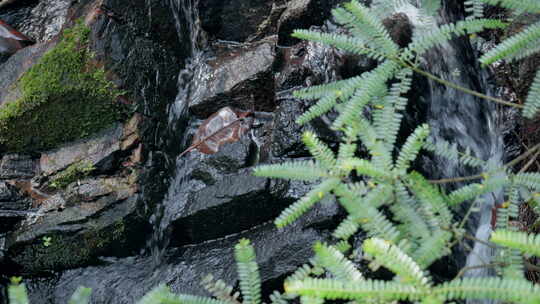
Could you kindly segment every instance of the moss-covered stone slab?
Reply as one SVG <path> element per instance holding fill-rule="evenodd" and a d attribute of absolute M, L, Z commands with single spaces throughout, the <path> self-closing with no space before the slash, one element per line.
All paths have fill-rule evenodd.
<path fill-rule="evenodd" d="M 118 120 L 120 109 L 116 99 L 120 93 L 105 76 L 105 70 L 93 59 L 94 55 L 88 48 L 88 37 L 91 31 L 83 23 L 77 23 L 74 27 L 65 30 L 57 44 L 43 55 L 36 64 L 32 65 L 22 76 L 18 81 L 14 90 L 19 90 L 18 99 L 6 101 L 0 109 L 0 145 L 3 151 L 38 151 L 52 148 L 64 143 L 85 137 L 98 131 Z"/>

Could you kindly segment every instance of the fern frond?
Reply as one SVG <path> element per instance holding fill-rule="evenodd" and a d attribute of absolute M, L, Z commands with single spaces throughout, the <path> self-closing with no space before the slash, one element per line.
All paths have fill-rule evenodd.
<path fill-rule="evenodd" d="M 342 163 L 342 167 L 347 170 L 355 169 L 359 175 L 363 175 L 368 176 L 374 178 L 391 178 L 391 173 L 383 170 L 385 169 L 380 169 L 369 161 L 364 159 L 352 158 L 353 159 L 344 160 Z"/>
<path fill-rule="evenodd" d="M 351 2 L 344 4 L 345 9 L 353 15 L 355 20 L 345 20 L 342 18 L 344 10 L 339 8 L 333 11 L 335 17 L 338 22 L 342 22 L 351 27 L 355 27 L 360 30 L 355 33 L 362 33 L 365 40 L 370 41 L 374 48 L 380 48 L 388 57 L 396 54 L 399 48 L 393 41 L 380 19 L 373 14 L 368 7 L 365 6 L 356 0 L 352 0 Z"/>
<path fill-rule="evenodd" d="M 413 40 L 401 55 L 402 58 L 409 55 L 411 53 L 416 53 L 417 56 L 423 55 L 427 51 L 438 45 L 440 45 L 450 40 L 455 36 L 477 33 L 487 29 L 505 28 L 506 24 L 498 20 L 488 19 L 476 19 L 474 20 L 470 20 L 460 21 L 455 24 L 451 23 L 443 25 L 430 31 L 426 34 L 413 37 Z"/>
<path fill-rule="evenodd" d="M 247 239 L 241 239 L 235 247 L 235 257 L 239 279 L 240 283 L 239 283 L 243 301 L 243 304 L 261 304 L 261 282 L 254 248 Z"/>
<path fill-rule="evenodd" d="M 400 233 L 396 228 L 393 223 L 388 220 L 384 214 L 374 207 L 368 202 L 360 198 L 345 185 L 340 183 L 334 190 L 335 195 L 337 196 L 340 203 L 347 211 L 355 221 L 359 223 L 363 230 L 365 230 L 369 236 L 378 237 L 397 243 L 400 238 Z"/>
<path fill-rule="evenodd" d="M 536 0 L 521 0 L 517 1 L 513 0 L 478 0 L 487 4 L 500 6 L 508 9 L 524 11 L 532 13 L 536 13 L 540 12 L 540 3 Z"/>
<path fill-rule="evenodd" d="M 306 146 L 313 157 L 325 168 L 329 170 L 333 168 L 336 164 L 336 160 L 334 154 L 326 144 L 319 140 L 319 139 L 314 133 L 310 131 L 305 131 L 302 137 L 302 140 Z"/>
<path fill-rule="evenodd" d="M 414 195 L 422 204 L 424 209 L 428 211 L 437 221 L 436 228 L 444 227 L 449 227 L 452 221 L 452 217 L 445 198 L 441 192 L 433 185 L 428 182 L 422 175 L 416 172 L 412 172 L 406 177 L 408 177 L 406 181 L 409 188 Z"/>
<path fill-rule="evenodd" d="M 205 290 L 209 292 L 214 297 L 221 300 L 233 302 L 237 301 L 239 294 L 237 293 L 233 293 L 233 287 L 229 285 L 222 280 L 215 280 L 213 276 L 210 274 L 202 279 L 201 284 Z"/>
<path fill-rule="evenodd" d="M 288 207 L 284 210 L 282 212 L 274 222 L 278 228 L 282 228 L 290 224 L 295 221 L 318 202 L 322 199 L 340 183 L 340 179 L 336 178 L 331 178 L 324 181 L 310 191 L 300 199 Z"/>
<path fill-rule="evenodd" d="M 348 99 L 351 96 L 344 93 L 352 91 L 354 92 L 354 88 L 361 84 L 363 79 L 361 75 L 350 78 L 329 83 L 313 86 L 306 88 L 300 89 L 293 92 L 293 96 L 297 98 L 308 100 L 320 98 L 327 96 L 329 92 L 333 92 L 339 95 L 344 100 Z M 341 91 L 341 94 L 337 93 Z"/>
<path fill-rule="evenodd" d="M 540 188 L 540 173 L 532 172 L 530 173 L 519 173 L 513 176 L 513 184 L 518 185 L 524 186 L 532 189 L 539 190 Z"/>
<path fill-rule="evenodd" d="M 363 40 L 357 38 L 339 34 L 335 34 L 323 33 L 306 30 L 298 30 L 298 29 L 293 32 L 292 37 L 300 39 L 312 41 L 321 43 L 332 46 L 347 51 L 357 54 L 361 55 L 365 55 L 373 59 L 380 61 L 385 58 L 385 54 L 375 49 L 370 48 L 365 45 Z"/>
<path fill-rule="evenodd" d="M 491 236 L 491 241 L 497 244 L 507 247 L 519 250 L 524 253 L 539 256 L 540 258 L 540 235 L 534 234 L 528 234 L 524 232 L 516 231 L 502 230 L 498 230 L 493 232 Z"/>
<path fill-rule="evenodd" d="M 456 299 L 465 299 L 469 300 L 478 299 L 491 299 L 503 301 L 510 301 L 516 303 L 539 303 L 540 299 L 540 288 L 530 282 L 525 280 L 521 280 L 491 277 L 481 277 L 477 278 L 466 278 L 445 283 L 440 286 L 435 287 L 432 291 L 433 294 L 444 296 L 447 300 Z"/>
<path fill-rule="evenodd" d="M 292 274 L 286 278 L 285 283 L 295 281 L 301 281 L 307 278 L 312 274 L 314 273 L 319 266 L 317 264 L 316 259 L 311 259 L 311 262 L 309 263 L 304 264 L 296 269 L 293 274 Z"/>
<path fill-rule="evenodd" d="M 414 132 L 408 137 L 399 154 L 398 158 L 396 162 L 395 171 L 405 173 L 410 166 L 410 162 L 414 160 L 417 156 L 419 152 L 422 148 L 425 140 L 429 135 L 430 130 L 428 124 L 423 124 L 416 128 Z"/>
<path fill-rule="evenodd" d="M 428 139 L 424 145 L 424 149 L 433 153 L 438 156 L 443 157 L 456 162 L 459 162 L 470 167 L 479 168 L 483 168 L 487 167 L 487 162 L 471 155 L 470 149 L 468 148 L 463 152 L 458 151 L 456 144 L 451 144 L 444 140 L 438 139 L 436 143 L 432 141 L 434 140 Z"/>
<path fill-rule="evenodd" d="M 540 107 L 540 69 L 536 75 L 534 79 L 528 94 L 526 101 L 524 105 L 523 113 L 524 117 L 531 119 L 534 118 Z M 540 45 L 540 38 L 538 42 Z M 540 30 L 540 25 L 539 28 Z"/>
<path fill-rule="evenodd" d="M 480 19 L 484 17 L 484 3 L 483 3 L 479 0 L 468 0 L 464 2 L 465 8 L 466 13 L 468 13 L 467 20 L 476 19 Z"/>
<path fill-rule="evenodd" d="M 324 168 L 317 163 L 312 161 L 298 161 L 296 162 L 291 162 L 278 164 L 264 165 L 257 166 L 253 171 L 253 175 L 257 176 L 274 178 L 278 178 L 309 181 L 321 178 L 330 177 L 330 173 Z"/>
<path fill-rule="evenodd" d="M 316 104 L 312 106 L 305 112 L 301 116 L 297 118 L 296 123 L 300 125 L 304 125 L 313 119 L 319 117 L 328 112 L 336 105 L 338 97 L 339 97 L 340 91 L 336 91 L 338 92 L 328 94 L 320 99 Z"/>
<path fill-rule="evenodd" d="M 422 240 L 420 247 L 416 249 L 412 255 L 414 259 L 423 270 L 430 266 L 434 262 L 439 259 L 451 253 L 448 244 L 452 238 L 452 234 L 449 232 L 441 230 L 437 230 L 434 234 Z"/>
<path fill-rule="evenodd" d="M 522 31 L 503 41 L 494 48 L 482 56 L 479 60 L 483 65 L 488 65 L 505 58 L 515 53 L 519 52 L 526 46 L 532 42 L 540 40 L 540 21 L 527 27 Z M 517 2 L 523 2 L 521 1 L 514 1 Z"/>
<path fill-rule="evenodd" d="M 311 296 L 301 296 L 300 299 L 300 303 L 303 304 L 323 304 L 324 302 L 324 300 L 320 298 Z"/>
<path fill-rule="evenodd" d="M 274 291 L 270 296 L 270 304 L 288 304 L 288 302 L 286 296 L 280 293 L 281 292 Z"/>
<path fill-rule="evenodd" d="M 9 303 L 12 304 L 28 304 L 29 302 L 25 285 L 23 284 L 13 284 L 8 287 L 8 293 Z"/>
<path fill-rule="evenodd" d="M 504 172 L 499 172 L 488 176 L 484 179 L 482 183 L 473 183 L 462 187 L 452 192 L 448 195 L 448 203 L 451 205 L 456 205 L 481 195 L 487 193 L 497 190 L 508 184 L 508 179 Z"/>
<path fill-rule="evenodd" d="M 334 237 L 338 239 L 347 240 L 357 232 L 360 228 L 360 226 L 354 218 L 350 214 L 346 219 L 342 221 L 334 231 L 332 234 L 333 236 Z"/>
<path fill-rule="evenodd" d="M 82 287 L 78 287 L 71 297 L 70 298 L 68 302 L 68 304 L 88 304 L 90 301 L 90 297 L 92 292 L 91 288 Z"/>
<path fill-rule="evenodd" d="M 316 258 L 319 264 L 330 272 L 333 276 L 335 278 L 339 280 L 352 281 L 358 281 L 363 280 L 363 276 L 356 268 L 354 264 L 350 261 L 339 251 L 332 246 L 331 246 L 318 242 L 314 246 L 314 250 L 316 254 Z"/>
<path fill-rule="evenodd" d="M 365 280 L 357 282 L 345 281 L 330 279 L 319 279 L 307 278 L 301 281 L 294 281 L 286 282 L 285 287 L 286 292 L 292 294 L 297 294 L 307 296 L 314 296 L 330 300 L 363 300 L 367 299 L 374 300 L 384 300 L 388 301 L 397 300 L 407 300 L 419 298 L 423 293 L 420 289 L 412 285 L 394 282 L 390 282 L 370 280 Z"/>
<path fill-rule="evenodd" d="M 399 277 L 399 282 L 410 284 L 414 284 L 416 286 L 430 286 L 430 280 L 425 275 L 418 264 L 398 247 L 387 241 L 377 238 L 371 238 L 366 240 L 365 240 L 362 247 L 365 253 L 369 254 L 377 262 L 394 273 Z"/>

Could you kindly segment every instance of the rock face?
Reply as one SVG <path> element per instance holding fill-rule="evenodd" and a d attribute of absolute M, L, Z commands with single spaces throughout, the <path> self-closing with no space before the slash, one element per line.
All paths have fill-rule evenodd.
<path fill-rule="evenodd" d="M 299 222 L 281 231 L 275 230 L 272 221 L 286 207 L 309 191 L 312 184 L 252 177 L 252 167 L 260 163 L 304 159 L 310 156 L 299 139 L 306 128 L 312 129 L 331 142 L 336 140 L 336 134 L 328 128 L 327 122 L 332 113 L 315 120 L 308 127 L 299 127 L 293 121 L 312 104 L 292 97 L 292 90 L 308 85 L 315 85 L 356 75 L 370 68 L 373 61 L 341 52 L 333 48 L 291 39 L 290 34 L 295 27 L 331 32 L 338 30 L 328 19 L 331 8 L 341 0 L 203 0 L 197 1 L 125 0 L 75 1 L 51 0 L 0 8 L 0 15 L 37 42 L 14 53 L 0 67 L 0 113 L 25 95 L 20 80 L 62 42 L 61 34 L 84 23 L 87 33 L 84 45 L 92 52 L 90 66 L 108 81 L 101 90 L 116 89 L 113 102 L 123 109 L 114 121 L 86 134 L 38 148 L 31 139 L 23 152 L 3 147 L 0 160 L 0 268 L 5 276 L 24 274 L 33 301 L 62 304 L 80 284 L 94 289 L 93 303 L 132 303 L 157 284 L 167 282 L 175 291 L 202 294 L 198 280 L 208 272 L 232 284 L 236 282 L 232 252 L 235 243 L 242 237 L 250 238 L 256 246 L 264 284 L 273 288 L 277 281 L 313 254 L 309 244 L 316 240 L 327 240 L 341 212 L 334 203 L 320 204 Z M 178 158 L 204 120 L 225 106 L 253 112 L 253 124 L 238 141 L 221 146 L 217 153 L 209 155 L 193 151 Z M 209 41 L 203 52 L 195 52 L 189 26 L 196 27 L 198 22 L 189 22 L 189 4 L 198 4 L 201 27 Z M 55 132 L 72 134 L 60 118 L 53 123 Z M 82 122 L 98 120 L 102 115 L 90 110 Z M 185 107 L 189 115 L 176 115 L 172 110 Z M 198 56 L 199 65 L 189 65 L 188 56 Z M 59 98 L 58 109 L 64 109 L 67 98 Z M 403 23 L 395 22 L 388 26 L 398 27 Z M 187 94 L 175 96 L 183 88 Z M 32 113 L 43 113 L 37 106 Z M 45 134 L 50 130 L 39 125 Z"/>

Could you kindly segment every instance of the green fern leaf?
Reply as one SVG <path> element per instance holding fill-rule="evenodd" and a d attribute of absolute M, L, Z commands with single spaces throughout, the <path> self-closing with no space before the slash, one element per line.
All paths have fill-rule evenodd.
<path fill-rule="evenodd" d="M 409 57 L 411 53 L 416 53 L 417 56 L 423 55 L 427 51 L 438 45 L 440 45 L 450 40 L 455 36 L 477 33 L 487 29 L 505 28 L 506 24 L 498 20 L 486 19 L 476 19 L 474 20 L 470 20 L 460 21 L 454 24 L 446 24 L 432 30 L 426 34 L 413 37 L 413 40 L 404 52 L 402 53 L 401 58 Z"/>
<path fill-rule="evenodd" d="M 326 144 L 319 140 L 317 136 L 311 131 L 305 131 L 302 137 L 302 140 L 310 152 L 313 157 L 325 168 L 329 170 L 333 168 L 336 164 L 336 160 L 334 154 Z"/>
<path fill-rule="evenodd" d="M 412 255 L 413 259 L 419 264 L 422 269 L 426 269 L 428 267 L 437 260 L 451 253 L 449 247 L 449 243 L 453 235 L 449 232 L 441 230 L 437 230 L 437 231 L 427 238 L 423 239 L 420 245 L 420 247 L 415 250 Z"/>
<path fill-rule="evenodd" d="M 336 238 L 339 239 L 347 240 L 352 236 L 360 229 L 360 225 L 357 222 L 353 217 L 349 215 L 346 219 L 342 221 L 334 231 L 332 235 Z"/>
<path fill-rule="evenodd" d="M 352 281 L 358 281 L 363 280 L 363 276 L 356 268 L 354 264 L 350 261 L 346 259 L 344 255 L 333 247 L 319 242 L 314 244 L 314 250 L 316 254 L 316 258 L 319 264 L 330 272 L 335 278 L 339 280 Z"/>
<path fill-rule="evenodd" d="M 540 41 L 540 21 L 534 24 L 529 26 L 519 33 L 505 40 L 496 46 L 496 47 L 485 54 L 478 60 L 484 65 L 488 65 L 505 58 L 513 54 L 520 52 L 526 46 L 534 41 L 537 43 Z"/>
<path fill-rule="evenodd" d="M 478 299 L 491 299 L 503 301 L 508 301 L 516 303 L 540 303 L 540 288 L 529 281 L 523 280 L 510 279 L 491 277 L 482 277 L 478 278 L 466 278 L 445 283 L 440 286 L 435 287 L 431 293 L 443 296 L 448 300 L 455 299 L 465 299 L 469 300 Z"/>
<path fill-rule="evenodd" d="M 517 249 L 525 253 L 538 256 L 540 257 L 540 235 L 528 234 L 524 232 L 504 230 L 498 230 L 493 232 L 491 236 L 491 241 L 497 244 L 511 248 Z"/>
<path fill-rule="evenodd" d="M 323 298 L 329 300 L 384 300 L 388 301 L 397 300 L 408 300 L 420 298 L 424 293 L 418 288 L 412 285 L 394 282 L 386 282 L 382 281 L 366 280 L 355 282 L 330 279 L 319 279 L 307 278 L 301 281 L 290 281 L 285 283 L 285 292 L 292 294 L 297 294 L 305 296 L 313 296 Z"/>
<path fill-rule="evenodd" d="M 418 264 L 410 257 L 399 248 L 387 241 L 377 238 L 371 238 L 366 240 L 365 240 L 362 247 L 365 253 L 369 254 L 377 262 L 393 272 L 399 277 L 398 281 L 402 283 L 413 284 L 416 286 L 430 286 L 430 281 Z"/>
<path fill-rule="evenodd" d="M 261 165 L 255 168 L 253 174 L 257 176 L 276 178 L 311 181 L 316 179 L 330 177 L 330 173 L 316 162 L 310 161 L 298 161 L 296 162 L 292 162 L 279 164 L 265 165 Z"/>
<path fill-rule="evenodd" d="M 214 299 L 206 297 L 187 295 L 182 294 L 178 295 L 173 294 L 170 290 L 166 285 L 160 285 L 153 289 L 137 302 L 139 304 L 235 304 L 233 303 Z"/>
<path fill-rule="evenodd" d="M 374 49 L 380 48 L 388 57 L 396 54 L 399 48 L 392 40 L 386 29 L 379 18 L 378 18 L 366 7 L 356 0 L 352 1 L 344 4 L 345 9 L 339 8 L 333 11 L 334 16 L 337 21 L 349 27 L 355 27 L 358 29 L 355 33 L 371 43 Z M 347 11 L 355 18 L 351 18 L 346 13 Z"/>
<path fill-rule="evenodd" d="M 465 7 L 465 11 L 468 13 L 467 20 L 476 19 L 480 19 L 484 17 L 484 3 L 483 3 L 479 0 L 468 0 L 464 2 Z"/>
<path fill-rule="evenodd" d="M 336 178 L 331 178 L 324 181 L 316 187 L 314 188 L 299 200 L 288 207 L 281 213 L 274 223 L 278 228 L 282 228 L 290 224 L 295 221 L 318 202 L 322 199 L 336 187 L 340 183 L 340 179 Z"/>
<path fill-rule="evenodd" d="M 540 69 L 536 75 L 531 86 L 528 96 L 524 105 L 523 114 L 526 118 L 530 118 L 530 119 L 534 118 L 540 107 Z M 540 43 L 540 38 L 537 42 Z M 540 25 L 539 28 L 540 30 Z"/>
<path fill-rule="evenodd" d="M 408 137 L 400 152 L 400 153 L 396 162 L 395 170 L 400 174 L 404 174 L 410 165 L 410 162 L 414 160 L 417 156 L 419 152 L 422 148 L 425 140 L 429 135 L 430 130 L 428 124 L 423 124 L 416 128 L 414 132 Z"/>
<path fill-rule="evenodd" d="M 235 258 L 237 266 L 237 270 L 240 282 L 240 288 L 243 300 L 243 304 L 261 304 L 261 282 L 254 248 L 247 239 L 241 239 L 235 247 Z"/>
<path fill-rule="evenodd" d="M 297 117 L 296 123 L 300 125 L 304 125 L 315 118 L 319 117 L 328 112 L 335 106 L 338 98 L 342 91 L 337 91 L 337 92 L 329 94 L 323 97 L 314 105 L 309 108 L 309 110 L 304 113 L 298 118 Z"/>

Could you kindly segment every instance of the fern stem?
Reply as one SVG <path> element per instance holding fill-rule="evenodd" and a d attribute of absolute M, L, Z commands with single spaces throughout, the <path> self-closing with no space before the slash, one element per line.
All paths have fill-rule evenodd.
<path fill-rule="evenodd" d="M 464 275 L 469 270 L 479 269 L 486 268 L 493 268 L 503 266 L 505 265 L 502 263 L 489 263 L 491 264 L 486 264 L 471 266 L 465 267 L 461 269 L 454 279 L 458 279 Z"/>
<path fill-rule="evenodd" d="M 522 109 L 525 107 L 522 105 L 513 103 L 497 98 L 486 95 L 476 91 L 472 90 L 451 82 L 445 80 L 432 74 L 412 65 L 401 62 L 405 67 L 409 68 L 418 73 L 430 79 L 440 83 L 444 85 L 461 91 L 474 96 L 508 106 L 514 107 Z"/>

